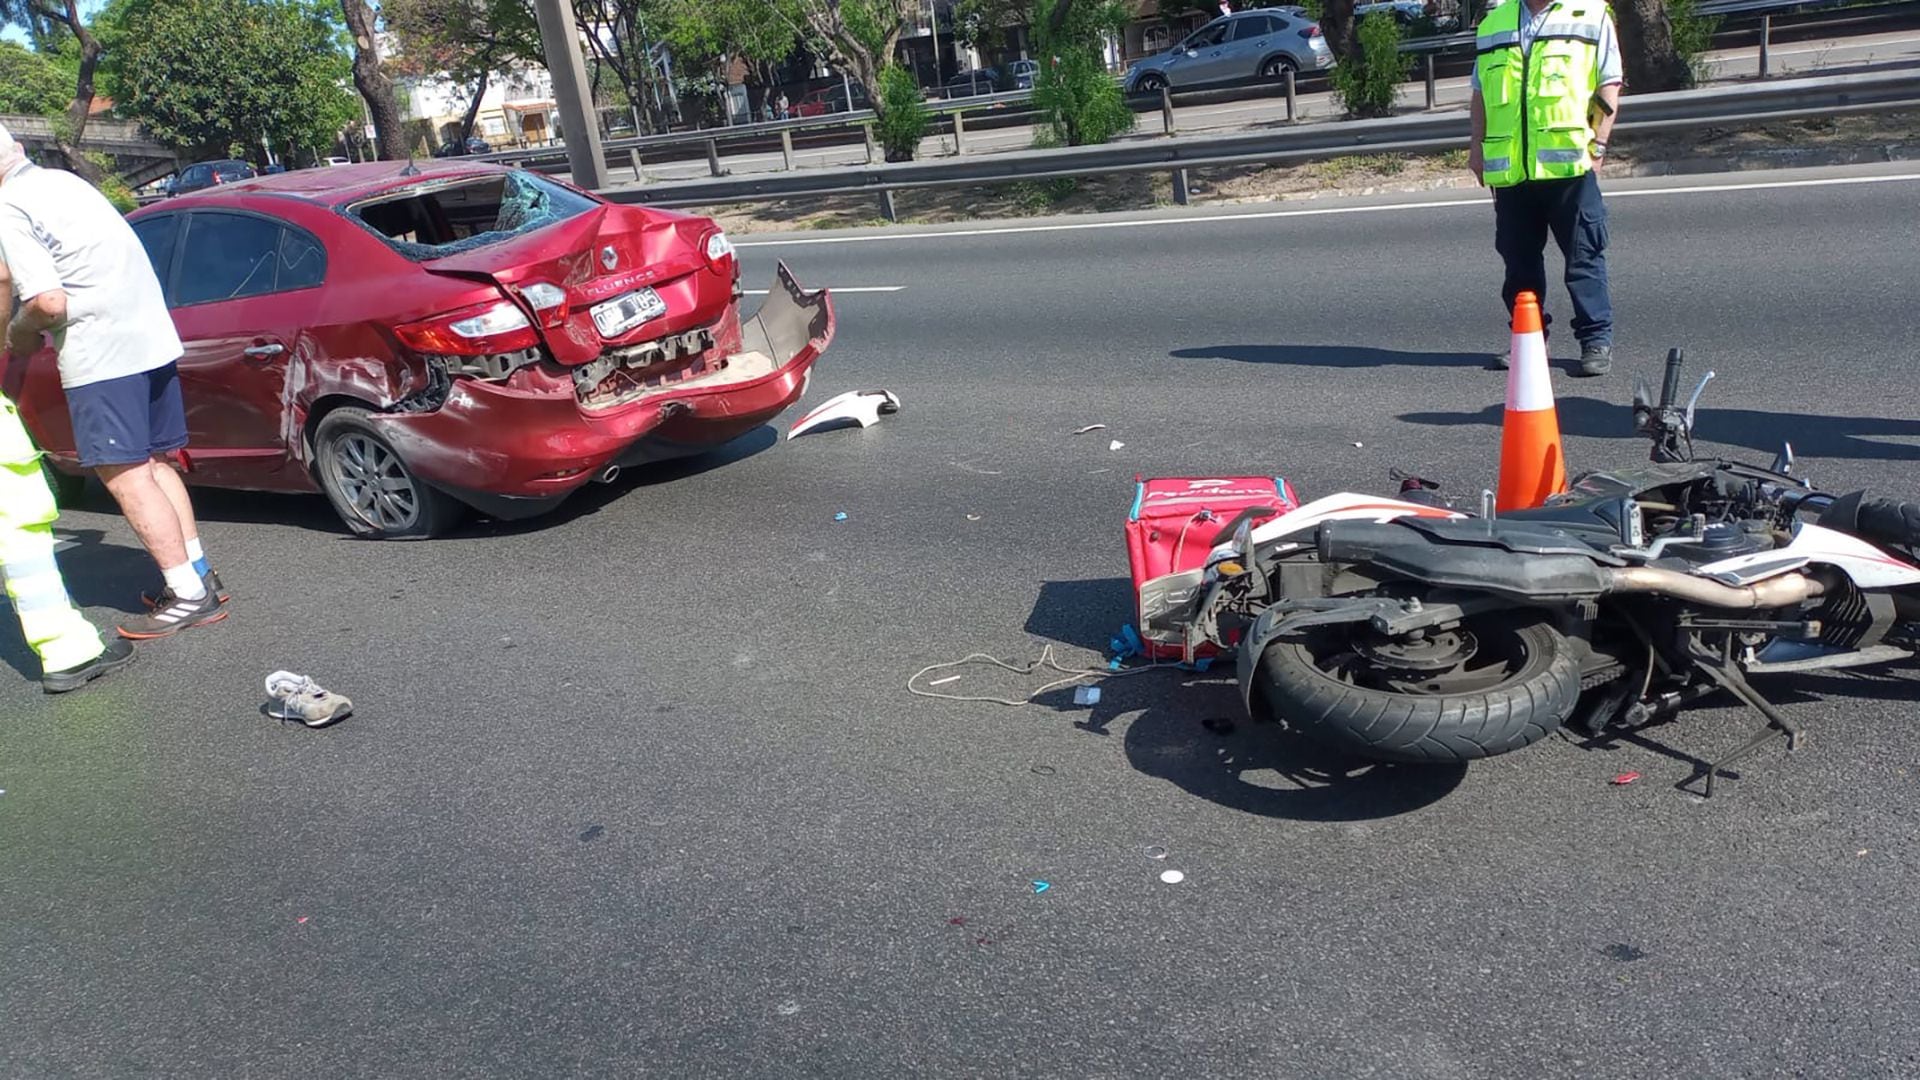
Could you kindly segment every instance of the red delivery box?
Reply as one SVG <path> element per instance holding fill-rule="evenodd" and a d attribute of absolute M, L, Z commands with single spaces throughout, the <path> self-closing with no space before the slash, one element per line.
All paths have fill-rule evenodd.
<path fill-rule="evenodd" d="M 1284 479 L 1273 477 L 1239 477 L 1235 478 L 1171 478 L 1137 479 L 1136 495 L 1126 528 L 1139 631 L 1146 655 L 1155 660 L 1192 660 L 1214 656 L 1217 650 L 1211 645 L 1197 644 L 1189 657 L 1181 615 L 1203 584 L 1203 567 L 1212 548 L 1228 540 L 1243 519 L 1258 524 L 1298 508 L 1293 490 Z"/>

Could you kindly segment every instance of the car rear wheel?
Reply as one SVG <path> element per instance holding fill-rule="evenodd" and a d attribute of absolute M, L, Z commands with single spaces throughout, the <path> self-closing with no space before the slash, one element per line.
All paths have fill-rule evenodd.
<path fill-rule="evenodd" d="M 1268 80 L 1283 80 L 1288 72 L 1298 72 L 1298 66 L 1293 60 L 1284 56 L 1279 56 L 1268 59 L 1262 66 L 1260 72 L 1261 78 Z"/>
<path fill-rule="evenodd" d="M 458 523 L 464 509 L 460 503 L 421 480 L 368 420 L 370 414 L 364 409 L 344 407 L 325 415 L 315 432 L 315 466 L 320 485 L 344 523 L 358 536 L 371 539 L 424 539 L 442 535 Z"/>

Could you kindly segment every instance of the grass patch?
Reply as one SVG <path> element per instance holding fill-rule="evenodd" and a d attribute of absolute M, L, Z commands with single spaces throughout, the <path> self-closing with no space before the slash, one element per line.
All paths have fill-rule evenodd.
<path fill-rule="evenodd" d="M 1405 155 L 1385 154 L 1343 156 L 1320 163 L 1318 170 L 1322 176 L 1335 181 L 1363 176 L 1376 176 L 1389 177 L 1401 174 L 1406 168 Z M 1464 168 L 1464 152 L 1461 163 Z"/>

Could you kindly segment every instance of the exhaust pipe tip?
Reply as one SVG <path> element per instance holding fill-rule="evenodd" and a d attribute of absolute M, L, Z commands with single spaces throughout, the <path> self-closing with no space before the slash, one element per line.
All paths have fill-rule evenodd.
<path fill-rule="evenodd" d="M 594 481 L 601 484 L 611 484 L 616 481 L 621 474 L 621 468 L 617 465 L 609 465 L 594 477 Z"/>

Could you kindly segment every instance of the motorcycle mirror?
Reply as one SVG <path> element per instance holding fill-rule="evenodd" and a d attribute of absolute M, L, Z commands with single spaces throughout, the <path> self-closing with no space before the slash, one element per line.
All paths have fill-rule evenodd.
<path fill-rule="evenodd" d="M 1696 388 L 1690 399 L 1685 412 L 1685 422 L 1687 432 L 1690 436 L 1694 429 L 1695 408 L 1707 385 L 1716 375 L 1715 371 L 1709 370 Z"/>
<path fill-rule="evenodd" d="M 1794 453 L 1790 442 L 1783 442 L 1781 449 L 1776 455 L 1771 467 L 1771 471 L 1784 475 L 1791 475 L 1794 463 Z"/>
<path fill-rule="evenodd" d="M 1251 519 L 1241 520 L 1234 532 L 1233 541 L 1240 554 L 1241 565 L 1250 567 L 1253 565 L 1253 543 L 1251 539 L 1252 525 Z"/>

